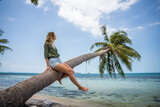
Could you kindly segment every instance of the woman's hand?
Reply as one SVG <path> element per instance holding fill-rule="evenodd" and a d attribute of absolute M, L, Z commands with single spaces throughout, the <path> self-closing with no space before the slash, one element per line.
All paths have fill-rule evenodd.
<path fill-rule="evenodd" d="M 51 70 L 50 66 L 47 66 L 47 67 L 45 71 L 49 70 L 50 68 Z"/>

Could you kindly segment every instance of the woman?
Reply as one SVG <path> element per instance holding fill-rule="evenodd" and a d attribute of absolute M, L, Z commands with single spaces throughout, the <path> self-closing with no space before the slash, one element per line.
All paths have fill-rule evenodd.
<path fill-rule="evenodd" d="M 66 77 L 69 76 L 70 80 L 77 86 L 79 90 L 88 91 L 88 88 L 81 86 L 78 82 L 73 74 L 74 74 L 74 70 L 68 65 L 66 63 L 62 63 L 62 62 L 59 57 L 60 56 L 55 46 L 54 44 L 53 46 L 53 43 L 56 39 L 56 34 L 55 36 L 54 32 L 49 32 L 46 38 L 44 46 L 44 55 L 46 62 L 47 66 L 46 70 L 51 69 L 51 68 L 57 71 L 64 72 L 64 74 L 61 78 L 57 79 L 60 84 L 62 85 L 61 80 Z"/>

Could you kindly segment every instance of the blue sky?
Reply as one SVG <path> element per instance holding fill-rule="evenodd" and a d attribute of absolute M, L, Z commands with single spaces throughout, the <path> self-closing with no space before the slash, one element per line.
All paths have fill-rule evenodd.
<path fill-rule="evenodd" d="M 60 58 L 63 62 L 86 53 L 94 52 L 98 47 L 97 47 L 92 50 L 90 50 L 91 45 L 96 42 L 103 41 L 103 36 L 101 36 L 100 26 L 104 24 L 107 26 L 108 33 L 109 35 L 116 31 L 120 30 L 124 30 L 128 33 L 128 37 L 132 40 L 133 45 L 131 47 L 138 51 L 142 57 L 141 61 L 139 62 L 135 60 L 132 64 L 132 73 L 153 72 L 160 72 L 159 54 L 160 54 L 160 11 L 160 0 L 111 0 L 54 0 L 39 0 L 39 5 L 35 6 L 31 4 L 29 0 L 2 0 L 0 3 L 0 28 L 5 32 L 1 38 L 6 38 L 11 42 L 6 45 L 12 48 L 14 52 L 6 51 L 4 55 L 0 55 L 0 61 L 2 64 L 0 68 L 0 72 L 26 72 L 30 73 L 32 72 L 39 73 L 43 72 L 46 68 L 46 63 L 44 57 L 44 50 L 43 45 L 48 32 L 54 31 L 57 36 L 57 39 L 54 44 L 57 48 L 60 55 Z M 99 65 L 99 57 L 95 57 L 88 66 L 88 72 L 93 73 L 99 73 L 98 67 Z M 86 73 L 86 61 L 80 65 L 74 68 L 75 72 Z M 126 73 L 130 73 L 130 70 L 126 69 L 125 65 L 121 65 Z"/>

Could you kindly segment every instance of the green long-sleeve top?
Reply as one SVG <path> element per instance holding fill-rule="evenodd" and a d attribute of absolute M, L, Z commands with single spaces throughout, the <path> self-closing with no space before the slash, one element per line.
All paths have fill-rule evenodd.
<path fill-rule="evenodd" d="M 47 41 L 44 45 L 44 55 L 45 59 L 48 59 L 52 57 L 59 57 L 60 56 L 58 52 L 56 46 L 55 48 L 48 42 Z"/>

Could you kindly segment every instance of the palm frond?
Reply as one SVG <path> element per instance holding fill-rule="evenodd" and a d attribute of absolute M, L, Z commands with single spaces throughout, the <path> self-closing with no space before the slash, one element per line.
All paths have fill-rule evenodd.
<path fill-rule="evenodd" d="M 106 67 L 109 74 L 112 79 L 112 72 L 111 59 L 110 60 L 111 56 L 110 52 L 107 52 L 107 56 Z"/>
<path fill-rule="evenodd" d="M 4 33 L 0 28 L 0 35 L 1 37 L 3 33 Z"/>
<path fill-rule="evenodd" d="M 102 50 L 103 48 L 104 47 L 100 48 L 99 48 L 93 52 L 98 52 Z"/>
<path fill-rule="evenodd" d="M 120 32 L 115 32 L 115 33 L 111 35 L 110 39 L 111 43 L 116 44 L 114 45 L 120 44 L 124 44 L 128 43 L 128 44 L 132 45 L 132 41 L 128 38 L 126 32 L 122 31 L 118 31 Z"/>
<path fill-rule="evenodd" d="M 32 3 L 37 6 L 38 4 L 38 0 L 31 0 Z"/>
<path fill-rule="evenodd" d="M 123 77 L 124 77 L 125 80 L 125 77 L 124 72 L 117 58 L 114 57 L 114 64 L 116 68 L 118 73 Z"/>
<path fill-rule="evenodd" d="M 93 44 L 90 48 L 91 51 L 94 47 L 95 46 L 100 47 L 98 46 L 103 46 L 101 47 L 106 46 L 109 44 L 102 42 L 97 42 Z"/>
<path fill-rule="evenodd" d="M 102 32 L 102 35 L 104 35 L 104 39 L 105 41 L 109 41 L 109 40 L 106 30 L 106 26 L 104 24 L 101 28 Z"/>
<path fill-rule="evenodd" d="M 133 61 L 130 57 L 126 56 L 122 51 L 115 47 L 114 46 L 114 50 L 116 51 L 118 57 L 121 59 L 122 63 L 124 63 L 130 71 L 132 70 L 131 65 L 131 61 Z"/>
<path fill-rule="evenodd" d="M 115 67 L 113 63 L 114 63 L 113 56 L 111 56 L 111 62 L 113 74 L 115 79 L 116 79 Z"/>
<path fill-rule="evenodd" d="M 99 69 L 100 77 L 103 78 L 104 70 L 105 70 L 105 66 L 104 66 L 106 63 L 106 57 L 104 55 L 102 58 L 101 64 L 100 62 Z"/>
<path fill-rule="evenodd" d="M 8 43 L 10 42 L 6 39 L 0 39 L 0 43 Z"/>
<path fill-rule="evenodd" d="M 5 50 L 9 50 L 14 51 L 9 47 L 0 45 L 0 54 L 3 55 L 5 51 Z"/>
<path fill-rule="evenodd" d="M 111 55 L 115 56 L 116 58 L 116 54 L 112 43 L 110 45 L 109 43 L 110 52 L 111 50 Z"/>
<path fill-rule="evenodd" d="M 119 48 L 120 46 L 121 51 L 127 50 L 126 54 L 129 56 L 130 56 L 137 59 L 139 62 L 141 60 L 141 56 L 137 51 L 130 47 L 126 45 L 118 45 Z M 129 53 L 127 52 L 131 51 L 131 53 Z"/>

